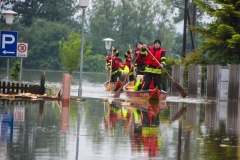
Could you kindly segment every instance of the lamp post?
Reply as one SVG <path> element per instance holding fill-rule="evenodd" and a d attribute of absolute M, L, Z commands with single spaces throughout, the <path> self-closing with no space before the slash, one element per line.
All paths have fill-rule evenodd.
<path fill-rule="evenodd" d="M 110 38 L 106 38 L 101 41 L 105 41 L 105 47 L 107 51 L 107 55 L 111 47 L 111 42 L 115 40 L 112 39 Z M 107 74 L 107 80 L 108 78 L 108 72 Z"/>
<path fill-rule="evenodd" d="M 14 14 L 16 14 L 18 13 L 11 10 L 7 10 L 2 12 L 6 15 L 5 16 L 6 24 L 8 25 L 9 29 L 10 32 L 10 28 L 13 22 L 14 16 L 13 18 Z M 7 59 L 7 83 L 9 80 L 9 56 Z"/>
<path fill-rule="evenodd" d="M 79 81 L 78 96 L 80 98 L 82 98 L 82 76 L 83 60 L 83 55 L 84 39 L 84 22 L 85 10 L 88 6 L 89 4 L 89 0 L 79 0 L 79 4 L 83 11 L 82 14 L 82 27 L 81 42 L 81 48 L 80 63 L 80 77 Z"/>

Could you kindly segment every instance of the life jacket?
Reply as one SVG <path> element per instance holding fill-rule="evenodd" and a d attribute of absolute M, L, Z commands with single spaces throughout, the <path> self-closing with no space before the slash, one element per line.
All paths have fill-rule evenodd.
<path fill-rule="evenodd" d="M 162 48 L 156 49 L 155 50 L 154 46 L 149 46 L 149 51 L 152 53 L 151 55 L 150 52 L 147 56 L 146 64 L 154 67 L 159 67 L 159 64 L 157 64 L 159 63 L 157 62 L 161 63 L 161 59 L 163 51 L 164 52 L 165 52 L 167 51 Z M 155 58 L 157 59 L 159 61 L 158 62 L 156 61 Z M 155 57 L 154 59 L 152 56 L 153 53 L 153 56 Z"/>
<path fill-rule="evenodd" d="M 129 74 L 129 67 L 125 64 L 123 64 L 123 66 L 118 67 L 122 70 L 120 70 L 122 74 Z"/>
<path fill-rule="evenodd" d="M 139 54 L 140 54 L 140 49 L 137 49 L 134 51 L 136 58 L 138 56 L 138 58 L 137 58 L 136 62 L 137 66 L 141 66 L 146 64 L 147 58 L 148 57 L 144 57 L 140 55 L 139 56 L 138 55 Z"/>
<path fill-rule="evenodd" d="M 107 56 L 106 58 L 106 62 L 109 63 L 111 59 L 111 56 Z"/>
<path fill-rule="evenodd" d="M 119 61 L 120 62 L 118 58 L 114 56 L 112 60 L 112 70 L 114 71 L 119 69 L 120 67 Z"/>
<path fill-rule="evenodd" d="M 131 67 L 131 63 L 132 59 L 133 58 L 130 57 L 126 58 L 126 62 L 123 64 L 125 64 L 130 68 Z"/>

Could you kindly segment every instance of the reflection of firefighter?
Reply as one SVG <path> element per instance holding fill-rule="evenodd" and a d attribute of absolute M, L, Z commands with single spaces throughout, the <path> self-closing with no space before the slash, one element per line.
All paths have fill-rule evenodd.
<path fill-rule="evenodd" d="M 135 151 L 142 151 L 142 150 L 147 153 L 148 153 L 149 157 L 156 157 L 158 152 L 160 151 L 160 149 L 162 142 L 162 137 L 158 135 L 159 129 L 160 119 L 159 114 L 160 116 L 160 112 L 151 107 L 150 106 L 148 111 L 143 111 L 137 110 L 133 111 L 134 119 L 135 125 L 134 123 L 134 128 L 132 140 L 132 150 Z M 135 122 L 139 122 L 140 120 L 140 124 Z M 143 146 L 143 149 L 140 148 Z"/>
<path fill-rule="evenodd" d="M 141 151 L 142 141 L 142 115 L 141 111 L 135 108 L 132 108 L 132 112 L 134 125 L 132 138 L 131 142 L 132 146 L 132 150 L 133 152 L 140 151 Z"/>
<path fill-rule="evenodd" d="M 155 112 L 155 110 L 151 107 L 150 107 L 148 112 L 144 112 L 142 113 L 143 115 L 142 134 L 143 143 L 144 147 L 144 151 L 148 152 L 150 158 L 151 157 L 155 157 L 157 153 L 157 151 L 160 151 L 162 137 L 158 135 L 160 120 L 160 112 Z"/>
<path fill-rule="evenodd" d="M 116 103 L 113 100 L 113 102 L 109 104 L 108 112 L 105 114 L 104 119 L 104 123 L 106 128 L 114 129 L 117 121 L 119 121 L 117 120 L 123 121 L 127 120 L 128 113 L 127 110 L 121 107 L 118 107 Z"/>

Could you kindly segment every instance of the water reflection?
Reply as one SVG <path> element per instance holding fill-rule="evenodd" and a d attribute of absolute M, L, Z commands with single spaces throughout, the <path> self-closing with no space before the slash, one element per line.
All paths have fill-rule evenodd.
<path fill-rule="evenodd" d="M 78 112 L 77 126 L 77 132 L 76 147 L 76 154 L 75 159 L 78 160 L 79 156 L 78 158 L 79 148 L 79 139 L 80 125 L 80 113 L 82 105 L 82 102 L 80 102 L 78 103 L 78 107 L 77 114 Z"/>
<path fill-rule="evenodd" d="M 132 154 L 136 155 L 142 153 L 150 157 L 161 157 L 162 136 L 162 132 L 165 130 L 160 130 L 160 112 L 168 109 L 166 102 L 158 102 L 150 101 L 142 102 L 131 101 L 124 103 L 119 100 L 115 100 L 108 103 L 108 111 L 105 113 L 104 120 L 105 127 L 108 129 L 108 133 L 112 133 L 115 130 L 121 130 L 118 128 L 124 128 L 125 133 L 129 134 L 130 139 L 131 143 L 131 148 Z M 185 111 L 178 111 L 174 115 L 171 123 L 179 119 L 184 115 Z"/>
<path fill-rule="evenodd" d="M 70 110 L 70 103 L 69 101 L 65 101 L 62 103 L 61 112 L 61 123 L 60 121 L 61 131 L 63 132 L 67 132 L 69 127 L 69 120 L 70 112 L 69 114 Z"/>
<path fill-rule="evenodd" d="M 59 102 L 47 102 L 37 103 L 27 102 L 1 101 L 0 110 L 0 159 L 96 159 L 147 159 L 152 156 L 158 159 L 194 159 L 197 157 L 200 159 L 218 159 L 220 156 L 223 159 L 235 159 L 239 158 L 239 101 L 219 101 L 208 103 L 165 102 L 139 102 L 121 99 L 107 99 L 103 101 L 99 99 L 87 98 L 85 102 L 71 102 L 67 103 Z"/>

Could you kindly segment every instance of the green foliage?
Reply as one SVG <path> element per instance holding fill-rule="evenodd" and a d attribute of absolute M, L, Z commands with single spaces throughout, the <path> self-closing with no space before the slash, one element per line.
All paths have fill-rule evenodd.
<path fill-rule="evenodd" d="M 84 71 L 93 72 L 104 72 L 105 68 L 105 63 L 106 63 L 105 58 L 106 57 L 100 54 L 92 55 L 91 54 L 87 57 L 85 58 L 87 59 L 84 59 L 83 69 Z"/>
<path fill-rule="evenodd" d="M 23 63 L 24 67 L 30 69 L 43 69 L 60 70 L 61 68 L 61 60 L 59 54 L 58 47 L 58 43 L 60 39 L 64 37 L 64 38 L 68 36 L 72 30 L 67 26 L 67 25 L 56 22 L 50 22 L 46 20 L 42 19 L 35 19 L 31 27 L 26 27 L 21 31 L 19 32 L 19 36 L 23 41 L 24 42 L 28 43 L 28 56 L 24 62 Z"/>
<path fill-rule="evenodd" d="M 183 19 L 182 14 L 183 0 L 177 1 L 176 0 L 170 1 L 161 0 L 159 1 L 149 0 L 131 1 L 123 0 L 119 1 L 115 0 L 92 0 L 92 8 L 89 7 L 86 11 L 85 33 L 86 43 L 93 43 L 91 57 L 84 57 L 83 71 L 95 71 L 104 70 L 104 66 L 100 69 L 102 65 L 102 61 L 105 61 L 106 50 L 102 41 L 102 39 L 109 37 L 115 40 L 112 44 L 120 51 L 121 58 L 128 47 L 129 43 L 134 50 L 135 47 L 135 42 L 139 40 L 151 46 L 156 38 L 162 40 L 162 47 L 167 50 L 167 56 L 181 55 L 182 34 L 176 34 L 173 18 L 168 17 L 178 17 L 178 20 Z M 18 18 L 16 15 L 14 24 L 11 27 L 12 30 L 17 30 L 19 34 L 19 41 L 22 42 L 29 43 L 28 56 L 23 63 L 24 68 L 31 69 L 40 69 L 61 70 L 62 66 L 59 50 L 59 42 L 62 38 L 66 39 L 73 30 L 77 31 L 81 25 L 79 25 L 79 14 L 75 14 L 77 9 L 81 11 L 75 0 L 50 1 L 46 0 L 32 1 L 27 1 L 23 3 L 13 0 L 8 1 L 2 1 L 3 8 L 5 9 L 11 6 L 14 11 L 18 12 Z M 0 67 L 6 67 L 5 58 L 0 58 Z M 172 14 L 176 7 L 179 8 L 179 14 L 174 15 Z M 104 57 L 101 61 L 99 55 Z M 4 24 L 1 28 L 7 28 Z M 190 44 L 189 40 L 186 45 Z M 236 41 L 231 43 L 232 46 Z"/>
<path fill-rule="evenodd" d="M 235 48 L 236 44 L 240 44 L 240 34 L 236 34 L 232 36 L 232 39 L 228 40 L 229 45 L 227 46 L 233 49 Z"/>
<path fill-rule="evenodd" d="M 99 44 L 94 46 L 93 47 L 93 52 L 103 54 L 101 55 L 106 55 L 106 52 L 102 39 L 109 37 L 114 39 L 113 45 L 119 50 L 121 55 L 127 50 L 129 44 L 135 48 L 135 43 L 139 40 L 146 44 L 153 45 L 154 39 L 160 39 L 162 42 L 163 48 L 167 50 L 171 55 L 173 46 L 175 31 L 174 24 L 172 19 L 168 17 L 172 14 L 171 10 L 165 9 L 170 6 L 169 2 L 165 1 L 142 0 L 138 1 L 131 1 L 123 0 L 119 1 L 105 0 L 100 1 L 96 0 L 92 0 L 92 8 L 89 13 L 89 34 L 88 39 L 94 44 Z M 100 43 L 103 45 L 99 45 Z"/>
<path fill-rule="evenodd" d="M 239 39 L 240 30 L 239 26 L 240 24 L 240 20 L 239 3 L 232 1 L 228 0 L 222 1 L 218 1 L 214 0 L 212 3 L 206 2 L 202 0 L 196 0 L 194 1 L 200 9 L 208 14 L 213 20 L 212 22 L 208 24 L 205 28 L 203 28 L 196 26 L 190 26 L 190 29 L 194 31 L 197 34 L 201 35 L 204 39 L 204 40 L 201 46 L 202 53 L 209 55 L 212 64 L 217 64 L 226 65 L 227 63 L 236 64 L 240 64 L 240 51 L 239 47 L 240 43 L 240 37 Z"/>
<path fill-rule="evenodd" d="M 30 0 L 32 1 L 26 0 L 25 2 L 21 2 L 17 0 L 8 0 L 6 1 L 2 1 L 3 5 L 2 3 L 4 9 L 10 9 L 18 13 L 19 19 L 18 23 L 22 26 L 26 26 L 30 27 L 33 23 L 35 18 L 44 19 L 45 19 L 49 21 L 66 23 L 71 24 L 72 20 L 71 18 L 73 17 L 79 8 L 78 9 L 78 4 L 73 0 L 51 0 L 53 1 L 45 0 L 36 0 L 38 1 Z"/>
<path fill-rule="evenodd" d="M 189 52 L 183 60 L 183 65 L 186 70 L 188 67 L 188 65 L 203 65 L 203 66 L 208 64 L 208 60 L 207 59 L 203 53 L 198 51 L 191 51 L 193 52 Z"/>
<path fill-rule="evenodd" d="M 166 64 L 165 68 L 169 74 L 170 73 L 172 72 L 172 66 L 175 65 L 180 65 L 180 62 L 181 60 L 179 56 L 173 57 L 172 55 L 171 57 L 167 57 L 166 60 Z M 167 82 L 169 79 L 168 75 L 163 71 L 161 72 L 163 72 L 162 77 L 162 89 L 167 90 Z"/>
<path fill-rule="evenodd" d="M 81 41 L 79 37 L 80 37 L 80 29 L 78 32 L 74 32 L 74 31 L 69 35 L 67 40 L 66 41 L 63 37 L 59 42 L 59 51 L 62 62 L 62 68 L 67 71 L 71 74 L 74 73 L 72 72 L 78 69 L 80 65 L 80 57 Z M 85 57 L 90 53 L 92 46 L 90 43 L 89 45 L 85 45 L 84 50 L 85 51 L 84 55 Z"/>
<path fill-rule="evenodd" d="M 18 81 L 19 80 L 20 68 L 20 61 L 19 60 L 15 61 L 15 62 L 10 72 L 10 74 L 13 79 L 14 80 Z"/>
<path fill-rule="evenodd" d="M 53 94 L 53 88 L 50 86 L 46 85 L 45 88 L 45 92 L 48 96 L 52 96 Z"/>

